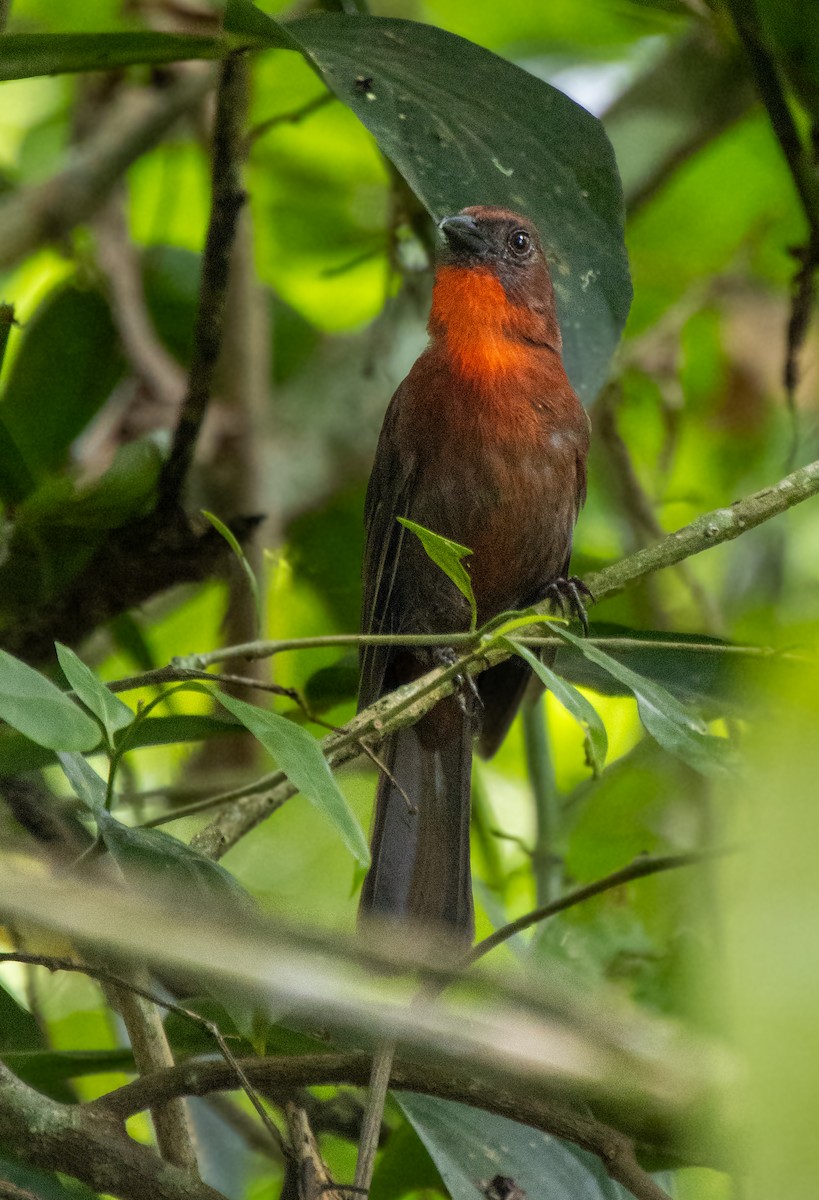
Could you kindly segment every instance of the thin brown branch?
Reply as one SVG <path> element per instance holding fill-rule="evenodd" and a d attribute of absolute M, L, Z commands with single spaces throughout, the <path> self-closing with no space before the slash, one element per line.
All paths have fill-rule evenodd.
<path fill-rule="evenodd" d="M 640 856 L 627 866 L 591 883 L 578 888 L 538 908 L 503 926 L 474 946 L 467 957 L 469 963 L 477 961 L 499 945 L 521 932 L 589 899 L 641 878 L 686 866 L 697 865 L 730 853 L 729 849 L 715 849 L 708 851 L 697 851 L 653 857 Z"/>
<path fill-rule="evenodd" d="M 221 64 L 213 137 L 211 213 L 203 258 L 199 302 L 194 330 L 192 358 L 187 391 L 174 436 L 171 451 L 160 478 L 160 509 L 173 509 L 178 505 L 211 395 L 215 371 L 222 343 L 231 254 L 240 211 L 245 199 L 241 176 L 241 125 L 244 108 L 244 75 L 239 57 L 232 54 Z"/>
<path fill-rule="evenodd" d="M 335 95 L 329 91 L 321 94 L 296 109 L 286 112 L 277 114 L 257 124 L 248 131 L 244 141 L 244 155 L 247 156 L 257 141 L 275 128 L 285 124 L 295 124 L 299 123 L 336 100 Z"/>
<path fill-rule="evenodd" d="M 108 1003 L 121 1015 L 130 1043 L 137 1071 L 141 1074 L 149 1074 L 174 1065 L 174 1059 L 156 1003 L 146 998 L 143 988 L 138 994 L 124 978 L 122 982 L 102 982 Z M 151 1113 L 158 1148 L 162 1158 L 194 1175 L 198 1175 L 198 1166 L 193 1137 L 193 1132 L 185 1102 L 178 1099 L 153 1107 Z"/>
<path fill-rule="evenodd" d="M 268 1132 L 280 1158 L 286 1153 L 279 1130 L 271 1120 L 255 1091 L 250 1084 L 241 1066 L 218 1027 L 213 1021 L 183 1006 L 160 996 L 133 980 L 115 974 L 100 966 L 68 959 L 17 951 L 0 953 L 0 962 L 14 962 L 43 967 L 50 971 L 62 971 L 82 974 L 118 991 L 130 994 L 148 1004 L 161 1007 L 200 1026 L 214 1038 L 226 1062 L 234 1071 L 236 1080 L 250 1101 Z M 138 1050 L 131 1042 L 136 1061 Z"/>
<path fill-rule="evenodd" d="M 337 1188 L 322 1157 L 315 1135 L 311 1127 L 308 1115 L 304 1108 L 294 1102 L 290 1101 L 285 1104 L 285 1113 L 292 1152 L 296 1160 L 295 1170 L 298 1176 L 298 1193 L 300 1200 L 345 1200 L 343 1189 Z"/>
<path fill-rule="evenodd" d="M 188 70 L 170 87 L 141 92 L 130 90 L 115 104 L 93 136 L 73 149 L 70 162 L 50 179 L 12 193 L 0 202 L 0 269 L 5 269 L 24 259 L 40 246 L 60 239 L 77 225 L 91 217 L 105 201 L 114 185 L 135 161 L 160 141 L 180 117 L 199 103 L 213 85 L 213 71 L 208 68 Z"/>
<path fill-rule="evenodd" d="M 394 1062 L 389 1086 L 464 1103 L 520 1122 L 576 1144 L 600 1158 L 612 1178 L 617 1179 L 643 1200 L 667 1196 L 637 1164 L 632 1139 L 587 1114 L 545 1099 L 524 1088 L 513 1094 L 491 1082 L 454 1074 L 450 1068 L 401 1060 Z M 152 1078 L 144 1077 L 95 1101 L 91 1107 L 114 1113 L 120 1119 L 136 1114 L 159 1100 L 180 1095 L 204 1095 L 235 1087 L 235 1079 L 222 1063 L 197 1060 L 178 1066 Z M 250 1059 L 242 1063 L 250 1080 L 261 1089 L 284 1094 L 296 1087 L 341 1084 L 366 1085 L 370 1076 L 370 1059 L 363 1055 L 331 1054 Z"/>
<path fill-rule="evenodd" d="M 103 274 L 113 316 L 126 358 L 137 380 L 142 384 L 152 403 L 150 420 L 145 431 L 172 424 L 185 391 L 185 373 L 159 339 L 147 310 L 138 254 L 129 236 L 125 208 L 125 190 L 119 186 L 96 216 L 93 226 L 96 238 L 97 262 Z"/>

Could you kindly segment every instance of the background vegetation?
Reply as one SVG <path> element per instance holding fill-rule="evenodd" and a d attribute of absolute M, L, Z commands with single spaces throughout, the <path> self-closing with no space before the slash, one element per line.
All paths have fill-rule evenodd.
<path fill-rule="evenodd" d="M 0 496 L 4 510 L 0 551 L 0 911 L 0 1197 L 354 1196 L 330 1181 L 352 1180 L 370 1052 L 385 1037 L 400 1044 L 370 1195 L 529 1198 L 813 1196 L 819 1167 L 815 931 L 819 533 L 813 275 L 819 255 L 819 18 L 810 7 L 675 0 L 401 1 L 297 6 L 283 28 L 242 0 L 221 8 L 201 0 L 88 0 L 82 6 L 0 2 L 0 300 Z M 435 215 L 497 199 L 536 214 L 552 253 L 570 370 L 594 421 L 589 498 L 578 528 L 573 568 L 597 593 L 589 644 L 561 641 L 554 695 L 526 710 L 495 760 L 474 766 L 474 848 L 478 940 L 505 928 L 505 943 L 474 969 L 448 949 L 353 936 L 375 773 L 378 733 L 430 705 L 455 672 L 431 673 L 402 712 L 390 699 L 346 734 L 317 741 L 354 717 L 356 647 L 320 640 L 357 629 L 364 486 L 386 400 L 424 343 Z M 278 643 L 274 657 L 220 651 L 264 636 Z M 600 127 L 546 87 L 547 82 L 601 117 L 615 160 Z M 550 911 L 514 937 L 507 923 L 541 906 Z M 630 308 L 617 170 L 622 181 L 633 301 Z M 222 705 L 196 677 L 216 667 Z"/>

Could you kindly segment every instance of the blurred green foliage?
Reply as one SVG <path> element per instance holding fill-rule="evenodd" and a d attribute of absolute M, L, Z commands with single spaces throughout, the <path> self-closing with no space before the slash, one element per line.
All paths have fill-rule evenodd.
<path fill-rule="evenodd" d="M 748 1131 L 730 1172 L 682 1167 L 660 1180 L 680 1200 L 812 1195 L 816 1188 L 814 1012 L 819 991 L 813 959 L 815 674 L 714 652 L 722 639 L 812 655 L 819 626 L 819 524 L 810 502 L 756 531 L 624 592 L 593 611 L 593 634 L 646 638 L 615 656 L 711 725 L 709 733 L 755 753 L 727 779 L 698 772 L 687 744 L 676 757 L 644 736 L 633 696 L 580 654 L 562 650 L 556 668 L 595 705 L 608 734 L 608 763 L 595 780 L 583 756 L 583 732 L 551 695 L 544 706 L 560 822 L 556 845 L 565 887 L 591 882 L 645 853 L 665 854 L 732 842 L 750 846 L 750 854 L 633 882 L 569 910 L 495 954 L 508 965 L 524 948 L 543 970 L 568 964 L 579 987 L 609 980 L 641 1008 L 730 1039 L 743 1058 L 727 1106 Z M 795 430 L 782 382 L 794 248 L 806 242 L 804 218 L 769 121 L 753 96 L 723 9 L 666 0 L 509 1 L 373 0 L 373 14 L 435 25 L 522 66 L 599 114 L 612 137 L 627 199 L 626 239 L 635 296 L 609 390 L 594 396 L 627 305 L 624 277 L 612 287 L 614 314 L 584 308 L 568 338 L 580 374 L 587 337 L 594 440 L 588 501 L 577 530 L 573 570 L 581 575 L 786 474 Z M 367 116 L 367 87 L 340 103 L 300 54 L 274 49 L 252 58 L 246 185 L 251 203 L 242 238 L 253 290 L 237 281 L 217 397 L 190 495 L 225 521 L 241 513 L 269 513 L 254 565 L 265 587 L 267 636 L 284 639 L 352 632 L 357 623 L 364 486 L 385 404 L 423 343 L 433 226 L 356 114 Z M 52 605 L 114 530 L 149 511 L 174 414 L 150 369 L 188 368 L 209 202 L 206 109 L 199 109 L 133 163 L 114 199 L 128 234 L 120 245 L 96 218 L 0 273 L 0 299 L 14 304 L 22 326 L 12 331 L 0 381 L 0 640 Z M 124 1081 L 128 1054 L 96 987 L 4 967 L 0 995 L 0 1056 L 52 1096 L 91 1098 Z M 258 747 L 232 756 L 236 727 L 201 694 L 185 693 L 142 722 L 119 768 L 115 831 L 248 781 L 273 765 Z M 263 909 L 336 930 L 354 928 L 357 878 L 349 850 L 320 810 L 297 796 L 230 850 L 223 864 Z M 174 70 L 136 66 L 107 77 L 71 75 L 4 82 L 0 124 L 0 202 L 54 175 L 122 93 L 166 88 Z M 538 836 L 519 723 L 494 761 L 479 767 L 475 846 L 478 937 L 535 905 Z M 231 620 L 246 585 L 233 579 L 181 587 L 98 629 L 81 653 L 108 680 L 239 639 Z M 389 1196 L 469 1193 L 454 1111 L 417 1097 L 388 1113 L 391 1130 L 372 1195 Z M 451 125 L 434 152 L 435 189 L 425 169 L 410 178 L 433 210 L 445 194 L 479 204 L 468 169 L 470 121 L 509 120 L 509 146 L 536 202 L 571 158 L 552 143 L 520 142 L 501 101 L 459 91 Z M 10 33 L 42 34 L 177 28 L 173 5 L 92 0 L 69 9 L 40 0 L 13 0 Z M 766 0 L 758 4 L 766 36 L 806 124 L 817 116 L 819 15 Z M 316 648 L 274 659 L 275 683 L 301 691 L 312 713 L 337 726 L 354 713 L 355 665 L 348 648 Z M 45 770 L 56 810 L 77 818 L 50 750 L 6 729 L 0 733 L 0 777 Z M 554 1198 L 626 1194 L 564 1147 L 553 1146 Z M 810 325 L 798 394 L 797 461 L 816 458 L 816 328 Z M 363 760 L 339 773 L 346 837 L 369 820 L 375 771 Z M 279 1167 L 243 1148 L 225 1192 L 238 1198 L 266 1195 Z M 422 111 L 426 89 L 445 107 L 455 87 L 443 61 L 421 59 L 409 90 Z M 0 1173 L 39 1196 L 85 1197 L 87 1190 L 8 1161 Z M 575 261 L 584 249 L 566 204 L 543 234 Z M 343 45 L 316 38 L 316 58 L 333 50 L 334 87 L 363 51 L 354 32 Z M 14 855 L 32 852 L 31 832 L 0 806 L 0 839 Z M 321 1141 L 332 1172 L 350 1174 L 350 1140 L 327 1132 Z M 270 1053 L 304 1052 L 303 1035 L 275 1023 L 266 1036 Z M 134 341 L 118 284 L 134 285 L 129 303 L 149 319 L 147 341 Z M 600 191 L 603 244 L 619 223 L 615 195 Z M 242 356 L 252 359 L 254 402 L 235 403 Z M 679 79 L 705 91 L 708 70 L 716 101 L 687 105 Z M 202 1052 L 202 1043 L 168 1019 L 178 1053 Z M 322 735 L 291 699 L 279 698 L 278 713 Z M 186 843 L 209 814 L 181 818 L 169 828 Z M 139 854 L 168 842 L 135 836 L 127 847 Z M 485 1114 L 473 1114 L 468 1136 L 486 1141 Z M 11 1057 L 73 1051 L 83 1060 Z M 720 104 L 733 115 L 723 127 L 712 115 Z M 38 666 L 60 680 L 56 656 Z M 328 30 L 356 20 L 335 14 Z"/>

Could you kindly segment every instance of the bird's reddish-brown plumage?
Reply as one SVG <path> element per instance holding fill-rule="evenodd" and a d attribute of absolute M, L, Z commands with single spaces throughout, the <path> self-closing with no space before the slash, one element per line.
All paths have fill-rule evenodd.
<path fill-rule="evenodd" d="M 428 558 L 417 539 L 401 530 L 396 518 L 401 515 L 473 549 L 468 563 L 481 623 L 503 610 L 528 606 L 543 597 L 549 584 L 567 572 L 574 524 L 584 496 L 589 423 L 565 373 L 551 281 L 535 228 L 521 216 L 498 209 L 470 208 L 453 223 L 466 227 L 465 249 L 457 248 L 436 272 L 429 324 L 430 343 L 394 396 L 385 419 L 368 492 L 363 628 L 383 632 L 453 632 L 468 627 L 469 607 L 452 583 Z M 512 717 L 529 674 L 519 659 L 485 672 L 478 681 L 483 711 L 468 716 L 454 700 L 442 702 L 413 730 L 402 731 L 388 746 L 387 762 L 391 775 L 381 778 L 372 863 L 361 902 L 366 909 L 452 925 L 463 932 L 471 922 L 468 858 L 469 770 L 472 736 L 480 721 L 484 745 L 494 748 Z M 361 704 L 416 676 L 431 664 L 428 652 L 368 648 L 362 652 Z M 518 264 L 508 242 L 518 232 L 531 239 L 532 251 Z"/>

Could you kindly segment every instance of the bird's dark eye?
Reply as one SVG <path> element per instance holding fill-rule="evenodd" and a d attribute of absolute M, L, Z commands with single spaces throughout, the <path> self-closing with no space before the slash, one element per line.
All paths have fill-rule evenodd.
<path fill-rule="evenodd" d="M 528 232 L 522 229 L 517 229 L 510 234 L 507 240 L 507 244 L 514 254 L 519 255 L 523 255 L 527 253 L 531 245 L 531 238 Z"/>

